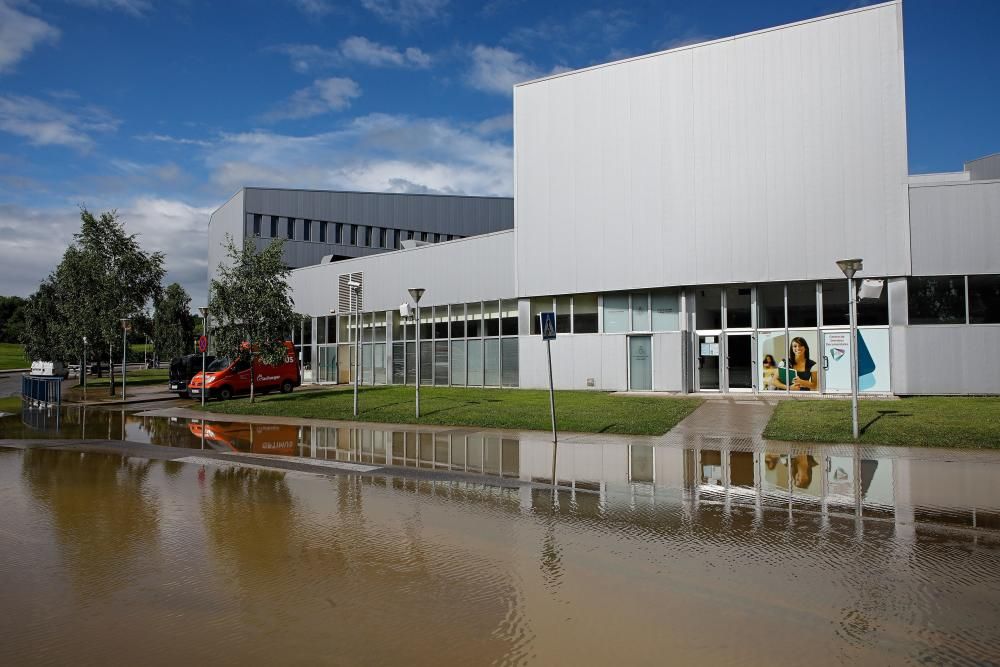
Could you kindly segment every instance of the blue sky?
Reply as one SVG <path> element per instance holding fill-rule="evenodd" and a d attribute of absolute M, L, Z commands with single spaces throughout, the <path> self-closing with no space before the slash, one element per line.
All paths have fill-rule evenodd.
<path fill-rule="evenodd" d="M 509 195 L 512 187 L 511 84 L 540 75 L 827 14 L 869 3 L 847 0 L 722 0 L 698 2 L 536 2 L 504 0 L 465 4 L 446 0 L 249 0 L 211 3 L 194 0 L 0 0 L 0 294 L 28 295 L 55 264 L 78 226 L 78 206 L 118 209 L 147 247 L 167 253 L 168 279 L 180 281 L 200 304 L 205 294 L 205 230 L 208 214 L 242 185 Z M 964 161 L 1000 150 L 999 2 L 992 0 L 906 0 L 904 7 L 910 168 L 912 172 L 960 170 Z"/>

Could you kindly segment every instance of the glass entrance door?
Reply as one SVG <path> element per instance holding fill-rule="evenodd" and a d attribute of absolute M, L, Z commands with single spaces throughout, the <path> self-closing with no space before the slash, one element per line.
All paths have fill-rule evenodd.
<path fill-rule="evenodd" d="M 754 373 L 752 335 L 748 333 L 733 334 L 729 333 L 726 337 L 727 385 L 729 391 L 752 391 Z"/>
<path fill-rule="evenodd" d="M 629 389 L 633 391 L 652 391 L 652 365 L 651 336 L 629 336 Z"/>
<path fill-rule="evenodd" d="M 332 346 L 320 346 L 318 349 L 317 381 L 321 383 L 335 383 L 337 380 L 337 347 Z"/>
<path fill-rule="evenodd" d="M 698 389 L 702 391 L 718 391 L 720 387 L 720 334 L 698 335 L 698 349 L 696 350 L 698 385 Z"/>

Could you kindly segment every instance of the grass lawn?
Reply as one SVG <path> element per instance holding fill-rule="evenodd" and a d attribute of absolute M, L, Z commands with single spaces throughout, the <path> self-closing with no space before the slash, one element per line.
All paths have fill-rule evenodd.
<path fill-rule="evenodd" d="M 127 374 L 127 383 L 129 387 L 140 386 L 159 385 L 163 385 L 165 391 L 168 380 L 169 369 L 163 368 L 161 369 L 151 369 L 129 370 Z M 100 388 L 101 387 L 107 388 L 109 384 L 109 379 L 106 368 L 104 372 L 104 377 L 98 378 L 91 376 L 87 376 L 87 385 L 88 389 Z M 120 387 L 121 380 L 120 367 L 116 369 L 115 378 L 116 387 Z"/>
<path fill-rule="evenodd" d="M 9 369 L 17 369 L 30 367 L 30 363 L 24 355 L 24 349 L 22 345 L 10 343 L 0 343 L 0 370 Z"/>
<path fill-rule="evenodd" d="M 1000 448 L 1000 397 L 913 397 L 897 400 L 863 400 L 859 401 L 860 442 L 865 444 L 939 447 Z M 852 442 L 851 429 L 850 400 L 823 400 L 809 401 L 787 400 L 779 403 L 764 432 L 764 438 L 781 440 L 848 443 Z"/>
<path fill-rule="evenodd" d="M 11 396 L 7 397 L 0 397 L 0 412 L 14 413 L 15 414 L 20 413 L 22 405 L 20 396 Z"/>
<path fill-rule="evenodd" d="M 363 387 L 359 393 L 359 421 L 388 423 L 469 426 L 487 428 L 546 430 L 551 428 L 548 391 L 538 390 L 501 390 L 421 387 L 421 419 L 414 418 L 414 387 Z M 556 410 L 559 429 L 565 431 L 646 435 L 658 435 L 666 432 L 701 404 L 703 399 L 621 396 L 600 392 L 556 391 Z M 354 420 L 352 408 L 353 392 L 348 390 L 306 392 L 262 397 L 254 405 L 245 399 L 226 402 L 213 401 L 206 406 L 208 410 L 230 414 L 249 414 L 344 420 Z"/>

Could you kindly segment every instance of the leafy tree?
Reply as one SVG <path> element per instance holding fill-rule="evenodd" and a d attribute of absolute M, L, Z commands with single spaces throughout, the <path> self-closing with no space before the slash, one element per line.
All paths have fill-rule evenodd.
<path fill-rule="evenodd" d="M 226 249 L 228 260 L 219 265 L 217 276 L 211 283 L 209 310 L 209 326 L 217 354 L 250 363 L 251 369 L 251 402 L 254 401 L 255 354 L 251 354 L 251 348 L 264 364 L 277 364 L 283 362 L 288 352 L 283 343 L 297 320 L 288 282 L 289 270 L 282 260 L 283 240 L 275 239 L 262 251 L 257 253 L 253 239 L 247 239 L 242 247 L 236 245 L 232 238 L 227 236 Z"/>
<path fill-rule="evenodd" d="M 29 359 L 40 360 L 65 361 L 75 356 L 72 350 L 68 350 L 65 344 L 66 334 L 66 323 L 58 308 L 58 289 L 52 275 L 40 284 L 38 290 L 30 296 L 23 308 L 24 324 L 21 341 L 25 344 L 25 352 Z"/>
<path fill-rule="evenodd" d="M 190 311 L 190 297 L 180 284 L 174 283 L 166 288 L 160 298 L 156 300 L 153 321 L 153 338 L 155 342 L 157 354 L 164 359 L 172 359 L 192 352 L 192 341 L 194 334 L 194 319 Z"/>
<path fill-rule="evenodd" d="M 27 301 L 19 296 L 0 296 L 0 342 L 14 343 L 19 342 L 24 324 L 24 307 Z"/>
<path fill-rule="evenodd" d="M 141 248 L 135 234 L 128 234 L 116 211 L 104 212 L 98 218 L 85 208 L 81 208 L 81 227 L 54 273 L 58 308 L 69 336 L 77 341 L 87 335 L 89 346 L 95 349 L 107 349 L 110 361 L 120 357 L 121 334 L 121 319 L 139 316 L 149 300 L 159 294 L 161 281 L 164 274 L 162 252 L 147 253 Z M 112 364 L 109 393 L 114 393 L 114 375 Z"/>

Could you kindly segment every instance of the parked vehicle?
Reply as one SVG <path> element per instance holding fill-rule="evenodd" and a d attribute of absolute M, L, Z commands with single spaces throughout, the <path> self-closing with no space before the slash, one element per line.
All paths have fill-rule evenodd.
<path fill-rule="evenodd" d="M 238 394 L 248 394 L 250 390 L 251 364 L 247 361 L 233 361 L 227 357 L 217 357 L 206 370 L 204 377 L 201 372 L 196 373 L 188 384 L 188 391 L 192 398 L 200 396 L 203 390 L 207 391 L 207 397 L 227 400 Z M 293 344 L 289 341 L 283 341 L 287 352 L 284 361 L 277 365 L 262 364 L 256 357 L 253 365 L 255 390 L 263 394 L 277 389 L 286 394 L 301 385 L 301 377 Z"/>
<path fill-rule="evenodd" d="M 185 398 L 189 396 L 188 384 L 194 375 L 202 371 L 202 354 L 192 354 L 172 359 L 170 363 L 168 379 L 170 391 L 177 392 L 180 397 Z M 215 360 L 214 355 L 207 355 L 205 360 L 206 366 Z"/>

